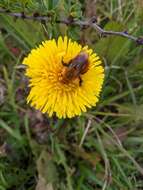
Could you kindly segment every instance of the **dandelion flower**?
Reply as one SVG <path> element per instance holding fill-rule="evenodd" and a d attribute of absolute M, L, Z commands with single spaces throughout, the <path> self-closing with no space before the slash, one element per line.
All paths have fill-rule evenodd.
<path fill-rule="evenodd" d="M 59 37 L 56 43 L 55 39 L 45 41 L 37 48 L 32 50 L 26 58 L 24 58 L 23 62 L 26 66 L 26 75 L 29 79 L 30 92 L 27 98 L 27 102 L 31 104 L 30 105 L 43 113 L 47 113 L 51 117 L 55 113 L 57 117 L 62 118 L 71 118 L 75 116 L 81 115 L 82 112 L 86 112 L 89 107 L 95 106 L 99 99 L 99 95 L 101 90 L 104 78 L 104 70 L 101 65 L 101 61 L 98 55 L 86 46 L 82 47 L 81 45 L 65 36 L 65 38 Z M 88 68 L 86 72 L 82 73 L 79 71 L 75 77 L 70 80 L 64 80 L 69 67 L 71 67 L 72 62 L 82 51 L 88 55 Z M 71 76 L 79 67 L 75 67 L 74 71 L 71 70 Z"/>

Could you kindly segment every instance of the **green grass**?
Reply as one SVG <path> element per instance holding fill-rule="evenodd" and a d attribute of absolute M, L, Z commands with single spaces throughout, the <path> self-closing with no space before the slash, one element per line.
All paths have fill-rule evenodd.
<path fill-rule="evenodd" d="M 143 64 L 142 47 L 127 39 L 119 37 L 113 37 L 100 38 L 94 30 L 90 29 L 83 30 L 75 26 L 69 27 L 53 23 L 55 18 L 67 17 L 69 13 L 74 14 L 76 18 L 83 19 L 89 16 L 88 8 L 90 7 L 90 13 L 96 15 L 100 25 L 106 29 L 111 30 L 124 31 L 128 30 L 132 34 L 136 36 L 143 36 L 143 30 L 142 26 L 143 18 L 143 5 L 142 0 L 113 0 L 97 1 L 96 5 L 89 6 L 92 1 L 77 0 L 63 1 L 53 0 L 30 1 L 24 0 L 16 1 L 8 0 L 1 0 L 0 7 L 4 7 L 13 12 L 25 12 L 30 15 L 36 12 L 43 14 L 52 14 L 53 18 L 52 23 L 43 24 L 39 22 L 20 19 L 15 20 L 9 16 L 0 13 L 0 190 L 34 190 L 37 185 L 37 190 L 143 190 L 143 130 L 142 126 L 143 120 Z M 67 34 L 72 38 L 79 41 L 83 38 L 87 43 L 91 47 L 102 57 L 106 76 L 99 103 L 96 107 L 91 109 L 80 117 L 72 119 L 60 120 L 43 115 L 26 104 L 26 99 L 28 92 L 28 82 L 24 75 L 24 69 L 21 65 L 22 59 L 29 51 L 43 40 Z"/>

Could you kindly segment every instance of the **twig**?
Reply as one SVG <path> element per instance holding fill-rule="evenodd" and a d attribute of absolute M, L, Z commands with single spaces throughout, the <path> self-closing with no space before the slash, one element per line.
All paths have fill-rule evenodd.
<path fill-rule="evenodd" d="M 78 20 L 70 16 L 67 18 L 58 20 L 58 19 L 53 22 L 69 25 L 67 26 L 80 26 L 82 28 L 86 28 L 90 27 L 94 29 L 98 32 L 101 37 L 110 36 L 120 36 L 131 40 L 135 42 L 139 45 L 143 45 L 143 38 L 139 37 L 136 37 L 132 35 L 128 34 L 128 32 L 126 31 L 110 31 L 102 29 L 98 24 L 97 24 L 95 16 L 87 20 L 81 21 L 82 20 Z M 6 14 L 13 17 L 17 18 L 21 18 L 25 19 L 38 21 L 43 22 L 52 22 L 52 15 L 44 16 L 43 16 L 36 14 L 31 15 L 33 16 L 26 15 L 26 14 L 22 12 L 23 13 L 14 13 L 4 9 L 0 9 L 0 14 Z"/>
<path fill-rule="evenodd" d="M 17 18 L 19 18 L 31 20 L 43 21 L 47 21 L 47 22 L 51 20 L 49 16 L 35 16 L 37 15 L 33 16 L 35 15 L 30 16 L 25 14 L 26 13 L 21 12 L 23 13 L 18 13 L 10 12 L 9 10 L 1 9 L 0 8 L 0 13 L 9 15 L 10 16 Z"/>

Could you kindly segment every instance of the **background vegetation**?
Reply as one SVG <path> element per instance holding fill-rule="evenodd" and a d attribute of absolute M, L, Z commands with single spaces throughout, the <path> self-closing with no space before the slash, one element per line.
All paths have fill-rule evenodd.
<path fill-rule="evenodd" d="M 99 25 L 106 29 L 117 31 L 127 31 L 136 36 L 143 36 L 143 4 L 142 0 L 69 0 L 0 0 L 0 7 L 6 9 L 7 12 L 24 13 L 27 15 L 50 15 L 52 22 L 39 22 L 31 20 L 21 19 L 16 19 L 5 14 L 0 14 L 0 190 L 99 190 L 103 189 L 112 190 L 143 190 L 143 79 L 143 48 L 130 40 L 119 37 L 110 37 L 102 38 L 93 30 L 89 28 L 85 29 L 75 26 L 68 26 L 54 22 L 58 19 L 66 18 L 70 15 L 81 20 L 95 16 Z M 51 119 L 35 110 L 30 108 L 26 103 L 26 97 L 28 93 L 28 82 L 24 75 L 24 69 L 21 63 L 25 55 L 34 47 L 39 44 L 42 40 L 54 38 L 65 34 L 83 44 L 87 44 L 91 47 L 102 57 L 105 70 L 106 78 L 100 100 L 97 106 L 81 116 L 73 119 L 59 120 L 56 117 Z"/>

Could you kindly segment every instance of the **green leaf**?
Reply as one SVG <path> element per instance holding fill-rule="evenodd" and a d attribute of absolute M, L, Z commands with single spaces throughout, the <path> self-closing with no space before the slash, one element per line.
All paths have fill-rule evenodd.
<path fill-rule="evenodd" d="M 42 32 L 40 23 L 33 22 L 31 21 L 27 21 L 20 19 L 19 19 L 15 21 L 11 17 L 2 15 L 0 15 L 1 20 L 3 24 L 3 26 L 7 31 L 10 35 L 11 35 L 27 50 L 31 49 L 33 47 L 43 39 L 44 39 L 44 36 Z"/>
<path fill-rule="evenodd" d="M 18 131 L 13 129 L 9 126 L 2 120 L 0 120 L 0 128 L 2 128 L 6 130 L 9 134 L 15 138 L 20 141 L 22 140 L 21 137 L 21 136 Z"/>

